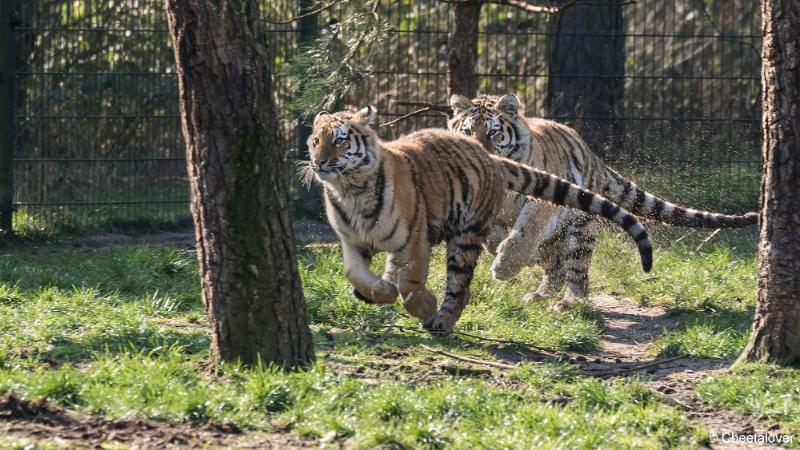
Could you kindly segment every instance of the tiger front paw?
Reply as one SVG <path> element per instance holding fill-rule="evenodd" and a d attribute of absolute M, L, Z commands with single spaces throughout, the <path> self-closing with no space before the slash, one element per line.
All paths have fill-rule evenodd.
<path fill-rule="evenodd" d="M 451 319 L 449 315 L 444 314 L 440 311 L 439 311 L 424 321 L 423 326 L 424 328 L 434 335 L 448 335 L 453 332 L 455 321 Z"/>
<path fill-rule="evenodd" d="M 374 304 L 375 302 L 360 292 L 354 287 L 353 287 L 351 292 L 357 299 L 362 301 L 368 304 Z"/>
<path fill-rule="evenodd" d="M 413 316 L 422 321 L 435 315 L 437 306 L 435 297 L 430 292 L 424 291 L 418 291 L 410 293 L 405 299 L 403 306 Z"/>
<path fill-rule="evenodd" d="M 379 280 L 375 283 L 365 292 L 353 287 L 352 292 L 356 298 L 367 303 L 390 304 L 395 302 L 399 294 L 397 287 L 394 284 L 384 280 Z"/>

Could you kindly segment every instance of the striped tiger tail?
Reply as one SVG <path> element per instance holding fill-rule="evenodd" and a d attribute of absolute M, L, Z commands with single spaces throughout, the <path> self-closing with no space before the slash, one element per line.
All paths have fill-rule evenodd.
<path fill-rule="evenodd" d="M 652 245 L 644 226 L 630 213 L 608 199 L 584 189 L 564 179 L 543 171 L 500 157 L 493 156 L 504 174 L 507 189 L 512 190 L 533 198 L 542 199 L 558 205 L 567 206 L 609 219 L 623 228 L 635 241 L 639 251 L 643 270 L 648 273 L 652 267 Z"/>
<path fill-rule="evenodd" d="M 741 215 L 730 215 L 685 208 L 662 199 L 640 188 L 634 183 L 611 169 L 606 167 L 604 171 L 605 179 L 602 190 L 607 197 L 638 216 L 650 219 L 658 220 L 664 223 L 689 227 L 737 228 L 757 224 L 758 220 L 758 213 L 752 212 Z"/>

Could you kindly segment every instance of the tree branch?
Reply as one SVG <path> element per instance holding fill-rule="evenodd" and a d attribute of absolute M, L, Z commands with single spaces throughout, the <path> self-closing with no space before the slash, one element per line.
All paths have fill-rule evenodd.
<path fill-rule="evenodd" d="M 487 3 L 513 7 L 529 13 L 536 13 L 555 14 L 574 6 L 583 5 L 608 6 L 622 6 L 634 4 L 636 0 L 631 0 L 623 2 L 616 2 L 612 0 L 603 1 L 599 0 L 573 0 L 567 1 L 558 6 L 546 6 L 534 4 L 526 0 L 479 0 L 483 3 Z M 439 2 L 451 4 L 469 3 L 476 0 L 438 0 Z"/>
<path fill-rule="evenodd" d="M 286 25 L 307 17 L 314 15 L 327 10 L 339 4 L 350 0 L 335 0 L 330 3 L 313 10 L 285 20 L 277 20 L 264 17 L 263 20 L 271 24 L 280 25 Z"/>
<path fill-rule="evenodd" d="M 514 369 L 518 367 L 517 365 L 513 365 L 492 361 L 482 360 L 480 359 L 462 356 L 442 350 L 432 348 L 424 344 L 420 344 L 420 347 L 428 351 L 439 354 L 458 360 L 465 362 L 499 368 L 504 369 Z"/>
<path fill-rule="evenodd" d="M 401 121 L 428 111 L 431 111 L 431 108 L 425 107 L 414 111 L 379 126 L 379 128 L 389 127 Z"/>
<path fill-rule="evenodd" d="M 393 105 L 402 106 L 406 106 L 423 108 L 427 108 L 433 111 L 443 113 L 449 116 L 452 112 L 452 108 L 449 105 L 433 104 L 425 102 L 413 101 L 395 101 Z"/>
<path fill-rule="evenodd" d="M 429 111 L 433 111 L 442 114 L 449 115 L 451 108 L 443 105 L 437 105 L 421 102 L 415 102 L 395 102 L 395 105 L 406 106 L 421 106 L 421 108 L 381 125 L 379 128 L 389 127 L 409 118 Z"/>

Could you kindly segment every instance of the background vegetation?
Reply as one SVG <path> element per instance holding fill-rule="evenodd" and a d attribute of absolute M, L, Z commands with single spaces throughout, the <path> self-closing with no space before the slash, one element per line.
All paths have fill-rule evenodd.
<path fill-rule="evenodd" d="M 15 174 L 16 227 L 23 232 L 73 230 L 130 222 L 172 223 L 188 216 L 187 193 L 171 51 L 161 2 L 157 0 L 19 0 L 20 23 L 17 29 L 17 80 Z M 643 182 L 644 186 L 673 200 L 697 206 L 739 211 L 755 209 L 759 169 L 759 12 L 756 3 L 743 0 L 641 0 L 625 7 L 625 76 L 624 111 L 608 112 L 624 132 L 624 146 L 604 157 L 612 165 Z M 295 131 L 304 111 L 313 110 L 321 97 L 333 106 L 376 104 L 386 122 L 414 109 L 395 104 L 399 99 L 441 103 L 446 101 L 447 32 L 451 29 L 451 4 L 434 0 L 345 1 L 319 14 L 315 33 L 323 41 L 300 41 L 299 23 L 273 23 L 299 14 L 300 0 L 262 2 L 275 45 L 276 97 L 282 108 L 288 166 L 304 153 Z M 548 75 L 545 46 L 548 17 L 485 4 L 480 27 L 478 70 L 481 91 L 488 93 L 517 92 L 525 102 L 529 114 L 543 116 Z M 390 137 L 422 127 L 444 125 L 443 115 L 419 115 L 380 132 Z M 377 5 L 377 17 L 365 12 L 364 5 Z M 325 97 L 338 87 L 345 97 Z M 595 30 L 574 30 L 590 39 Z"/>

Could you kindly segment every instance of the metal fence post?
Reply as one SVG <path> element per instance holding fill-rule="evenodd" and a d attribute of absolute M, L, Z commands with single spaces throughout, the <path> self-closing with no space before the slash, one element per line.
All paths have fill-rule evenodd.
<path fill-rule="evenodd" d="M 310 216 L 318 216 L 322 208 L 322 202 L 320 191 L 317 186 L 298 186 L 300 200 L 299 204 L 299 208 L 303 215 Z M 301 18 L 298 22 L 298 47 L 301 52 L 304 47 L 312 44 L 318 33 L 318 14 L 314 14 Z M 297 156 L 303 160 L 308 159 L 307 141 L 311 132 L 311 127 L 304 123 L 300 118 L 297 130 L 297 144 L 298 152 Z M 313 9 L 316 3 L 312 0 L 299 0 L 299 13 L 302 14 Z"/>
<path fill-rule="evenodd" d="M 13 165 L 14 143 L 14 89 L 16 62 L 15 42 L 13 29 L 17 18 L 14 9 L 15 0 L 0 0 L 0 232 L 11 233 L 13 221 Z"/>

